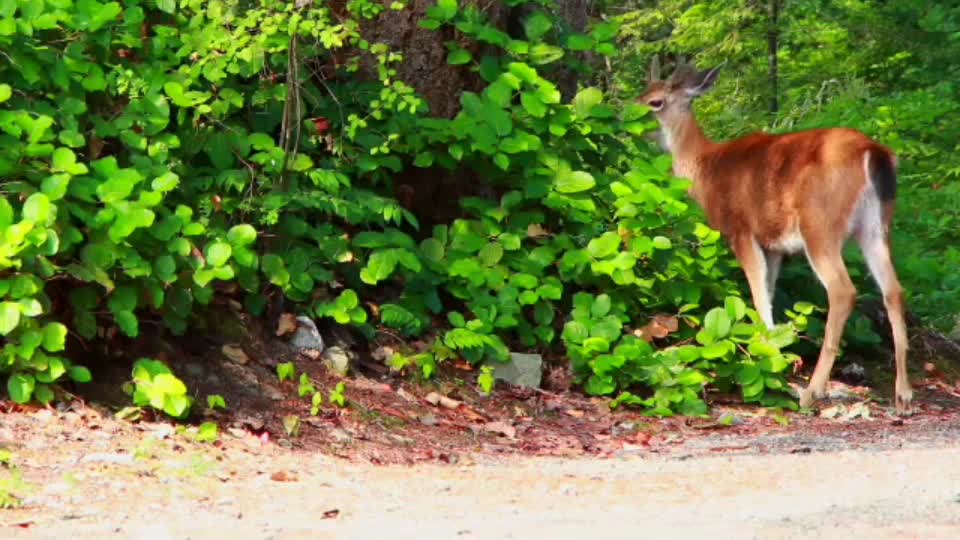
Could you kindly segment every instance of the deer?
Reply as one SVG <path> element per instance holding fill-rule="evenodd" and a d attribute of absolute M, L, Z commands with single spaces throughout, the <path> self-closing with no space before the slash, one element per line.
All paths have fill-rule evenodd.
<path fill-rule="evenodd" d="M 816 129 L 783 134 L 755 132 L 727 142 L 716 142 L 707 137 L 695 118 L 692 103 L 715 85 L 722 64 L 704 72 L 681 60 L 669 78 L 661 81 L 659 62 L 655 56 L 648 75 L 647 88 L 639 101 L 648 106 L 658 120 L 661 146 L 672 155 L 673 175 L 690 180 L 689 195 L 704 211 L 708 224 L 722 234 L 746 276 L 754 307 L 767 328 L 774 328 L 772 300 L 783 256 L 803 253 L 827 293 L 828 307 L 825 333 L 819 356 L 807 387 L 799 391 L 799 406 L 808 407 L 827 396 L 830 377 L 845 325 L 855 305 L 857 293 L 841 253 L 848 240 L 854 237 L 863 253 L 870 272 L 880 289 L 892 332 L 896 372 L 894 401 L 896 414 L 911 415 L 913 394 L 907 371 L 907 334 L 904 316 L 904 294 L 891 258 L 890 237 L 896 196 L 898 159 L 893 151 L 852 128 Z"/>

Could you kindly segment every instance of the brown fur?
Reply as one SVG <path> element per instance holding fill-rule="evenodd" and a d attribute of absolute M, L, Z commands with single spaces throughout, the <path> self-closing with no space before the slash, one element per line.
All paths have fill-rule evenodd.
<path fill-rule="evenodd" d="M 857 296 L 841 256 L 844 241 L 852 234 L 857 237 L 884 296 L 893 332 L 897 370 L 896 405 L 898 412 L 909 412 L 912 395 L 906 371 L 906 333 L 903 315 L 903 294 L 889 254 L 889 237 L 896 187 L 896 158 L 892 151 L 856 130 L 844 128 L 813 130 L 781 135 L 756 133 L 725 143 L 713 142 L 704 135 L 692 113 L 692 101 L 711 87 L 716 80 L 718 69 L 702 72 L 684 64 L 666 81 L 653 80 L 642 100 L 654 109 L 674 159 L 674 173 L 692 180 L 691 196 L 703 207 L 710 225 L 726 236 L 748 279 L 755 306 L 767 325 L 772 325 L 772 291 L 783 254 L 802 249 L 827 290 L 830 305 L 823 347 L 809 386 L 800 397 L 803 406 L 826 394 L 830 374 L 846 320 Z"/>

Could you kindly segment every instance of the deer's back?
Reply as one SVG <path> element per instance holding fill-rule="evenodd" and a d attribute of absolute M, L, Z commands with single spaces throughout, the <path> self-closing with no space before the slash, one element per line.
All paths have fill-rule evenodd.
<path fill-rule="evenodd" d="M 790 237 L 805 220 L 836 220 L 835 227 L 844 226 L 864 190 L 867 180 L 864 165 L 864 155 L 866 151 L 890 154 L 889 150 L 858 131 L 844 128 L 835 128 L 776 135 L 757 133 L 726 143 L 716 145 L 705 152 L 698 163 L 698 196 L 713 227 L 728 235 L 743 233 L 753 234 L 762 245 L 776 247 L 777 242 L 790 242 Z M 785 251 L 792 251 L 788 246 L 783 246 Z"/>

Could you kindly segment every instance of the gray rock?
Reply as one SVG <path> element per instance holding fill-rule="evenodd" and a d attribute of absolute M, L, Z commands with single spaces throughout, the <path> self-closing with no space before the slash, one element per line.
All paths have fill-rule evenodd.
<path fill-rule="evenodd" d="M 324 351 L 321 358 L 325 367 L 335 373 L 341 376 L 346 376 L 349 371 L 351 362 L 353 355 L 339 346 L 335 346 L 329 348 Z"/>
<path fill-rule="evenodd" d="M 538 354 L 531 354 L 511 352 L 511 358 L 507 363 L 495 365 L 494 377 L 514 385 L 539 388 L 541 384 L 542 374 L 542 357 Z"/>
<path fill-rule="evenodd" d="M 289 343 L 294 347 L 301 350 L 311 350 L 324 351 L 324 342 L 313 320 L 305 316 L 297 316 L 298 326 Z"/>
<path fill-rule="evenodd" d="M 133 455 L 129 454 L 94 453 L 85 455 L 80 461 L 82 463 L 102 463 L 120 465 L 132 465 L 135 459 Z"/>

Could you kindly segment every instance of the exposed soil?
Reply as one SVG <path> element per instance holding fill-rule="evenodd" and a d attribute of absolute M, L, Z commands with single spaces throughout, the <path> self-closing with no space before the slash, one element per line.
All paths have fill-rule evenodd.
<path fill-rule="evenodd" d="M 561 537 L 626 530 L 688 531 L 691 537 L 745 537 L 770 538 L 833 537 L 849 524 L 869 538 L 959 538 L 960 508 L 953 499 L 960 493 L 960 390 L 946 366 L 930 365 L 914 375 L 918 413 L 904 420 L 891 415 L 890 403 L 866 388 L 835 383 L 836 398 L 815 414 L 773 413 L 714 394 L 711 419 L 652 419 L 632 410 L 609 410 L 608 401 L 571 393 L 500 386 L 491 396 L 480 395 L 470 366 L 449 362 L 434 381 L 421 384 L 389 372 L 369 357 L 359 358 L 354 376 L 342 378 L 328 372 L 321 363 L 256 329 L 235 334 L 249 361 L 226 361 L 220 352 L 229 339 L 191 343 L 156 343 L 136 354 L 165 358 L 195 392 L 200 409 L 209 393 L 226 397 L 227 412 L 206 412 L 192 423 L 214 419 L 221 427 L 220 439 L 214 444 L 195 442 L 196 426 L 178 427 L 145 413 L 138 423 L 115 419 L 115 412 L 130 402 L 118 388 L 129 375 L 129 362 L 97 367 L 98 383 L 52 410 L 0 402 L 0 448 L 13 454 L 7 465 L 0 460 L 0 498 L 9 493 L 16 508 L 0 511 L 0 538 L 214 538 L 229 530 L 240 538 L 318 538 L 323 531 L 340 538 L 371 538 L 370 524 L 389 525 L 392 537 L 529 538 L 533 531 Z M 309 400 L 298 397 L 296 382 L 278 382 L 275 365 L 289 359 L 310 376 L 325 398 L 338 382 L 345 383 L 346 408 L 325 402 L 319 415 L 311 416 Z M 298 434 L 288 434 L 283 419 L 294 414 L 302 420 Z M 854 480 L 865 475 L 871 480 L 862 486 Z M 703 517 L 692 523 L 682 512 Z"/>

